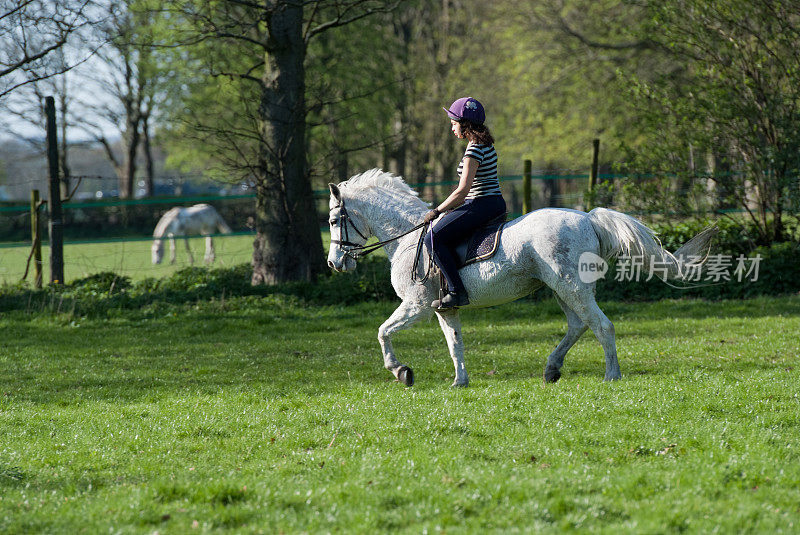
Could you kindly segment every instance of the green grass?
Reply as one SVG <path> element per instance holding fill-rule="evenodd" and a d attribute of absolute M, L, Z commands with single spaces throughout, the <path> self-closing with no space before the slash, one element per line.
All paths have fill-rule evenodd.
<path fill-rule="evenodd" d="M 623 381 L 604 384 L 602 350 L 594 339 L 586 335 L 568 355 L 561 382 L 544 387 L 540 379 L 546 357 L 562 336 L 566 325 L 556 304 L 525 302 L 463 314 L 470 388 L 451 390 L 452 366 L 436 322 L 428 322 L 394 336 L 400 359 L 415 368 L 417 385 L 404 389 L 383 369 L 375 332 L 394 307 L 391 303 L 370 303 L 349 307 L 310 307 L 292 298 L 274 296 L 178 305 L 157 304 L 96 319 L 12 312 L 0 318 L 0 533 L 356 532 L 419 532 L 484 533 L 581 531 L 613 533 L 732 532 L 797 532 L 800 520 L 800 400 L 798 396 L 800 297 L 720 302 L 683 301 L 603 305 L 616 325 Z"/>
<path fill-rule="evenodd" d="M 129 277 L 134 281 L 149 277 L 162 278 L 173 274 L 180 269 L 191 265 L 182 239 L 176 242 L 176 264 L 169 264 L 169 244 L 165 242 L 164 261 L 158 265 L 151 264 L 151 248 L 152 240 L 128 240 L 103 243 L 65 243 L 64 250 L 65 266 L 64 270 L 65 282 L 69 282 L 100 272 L 108 271 Z M 228 267 L 251 262 L 252 258 L 254 236 L 250 235 L 214 237 L 216 256 L 214 267 Z M 31 247 L 7 247 L 0 248 L 0 284 L 14 283 L 22 279 Z M 205 247 L 204 238 L 191 238 L 189 242 L 195 261 L 195 265 L 202 266 Z M 43 269 L 43 281 L 50 282 L 50 259 L 49 247 L 45 245 L 42 249 Z M 322 234 L 323 244 L 327 249 L 330 234 L 325 230 Z M 26 280 L 33 281 L 33 265 Z"/>

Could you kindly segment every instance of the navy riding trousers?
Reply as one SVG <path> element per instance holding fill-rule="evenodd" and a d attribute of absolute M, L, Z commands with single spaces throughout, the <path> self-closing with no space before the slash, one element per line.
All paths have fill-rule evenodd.
<path fill-rule="evenodd" d="M 427 250 L 436 264 L 441 270 L 447 282 L 449 291 L 456 293 L 463 293 L 465 289 L 458 272 L 458 265 L 455 253 L 455 248 L 460 242 L 486 223 L 506 212 L 506 203 L 501 195 L 492 195 L 468 200 L 457 208 L 447 212 L 437 220 L 424 239 Z"/>

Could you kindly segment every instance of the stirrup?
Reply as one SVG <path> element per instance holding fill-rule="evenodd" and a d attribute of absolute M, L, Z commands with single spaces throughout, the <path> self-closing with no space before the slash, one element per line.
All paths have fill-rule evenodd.
<path fill-rule="evenodd" d="M 457 293 L 449 292 L 440 300 L 436 300 L 431 303 L 432 307 L 438 310 L 445 310 L 470 305 L 469 299 L 465 292 L 463 293 Z"/>

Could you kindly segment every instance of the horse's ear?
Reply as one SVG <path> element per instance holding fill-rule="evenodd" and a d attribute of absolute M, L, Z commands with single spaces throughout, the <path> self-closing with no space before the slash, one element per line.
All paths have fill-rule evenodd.
<path fill-rule="evenodd" d="M 341 202 L 341 193 L 339 188 L 336 184 L 330 183 L 329 182 L 329 187 L 331 194 L 337 201 L 337 202 Z"/>

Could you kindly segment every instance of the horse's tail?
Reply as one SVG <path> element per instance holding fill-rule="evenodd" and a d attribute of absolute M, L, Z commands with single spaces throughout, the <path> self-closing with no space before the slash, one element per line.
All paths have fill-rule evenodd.
<path fill-rule="evenodd" d="M 714 226 L 706 228 L 672 254 L 663 248 L 654 231 L 633 217 L 616 211 L 597 207 L 587 214 L 600 241 L 600 256 L 607 260 L 620 255 L 624 255 L 632 259 L 640 259 L 643 267 L 664 280 L 684 278 L 692 267 L 701 265 L 707 258 L 710 248 L 710 242 L 719 230 Z"/>

